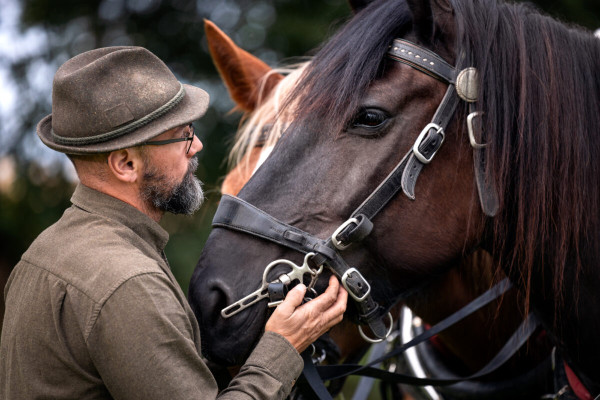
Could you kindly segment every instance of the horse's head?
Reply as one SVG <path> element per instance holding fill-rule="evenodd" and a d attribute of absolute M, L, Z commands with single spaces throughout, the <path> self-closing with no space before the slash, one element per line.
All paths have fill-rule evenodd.
<path fill-rule="evenodd" d="M 407 60 L 399 61 L 386 56 L 395 38 L 406 38 L 438 54 L 451 64 L 455 62 L 454 46 L 455 30 L 451 7 L 442 2 L 423 3 L 415 1 L 410 4 L 391 2 L 378 2 L 364 9 L 316 56 L 295 93 L 294 106 L 298 105 L 297 120 L 276 145 L 276 149 L 241 192 L 240 197 L 282 221 L 324 239 L 329 237 L 375 189 L 411 149 L 425 126 L 430 123 L 447 90 L 448 84 Z M 415 200 L 401 194 L 394 196 L 373 219 L 374 229 L 363 241 L 343 251 L 348 264 L 359 269 L 371 285 L 373 298 L 385 307 L 391 305 L 397 298 L 442 272 L 440 267 L 472 247 L 482 228 L 473 173 L 473 160 L 463 119 L 454 117 L 444 129 L 444 143 L 430 165 L 423 169 L 415 188 Z M 222 309 L 259 288 L 265 266 L 275 259 L 286 258 L 300 264 L 304 256 L 277 245 L 245 234 L 217 228 L 211 234 L 193 278 L 191 298 L 200 320 L 206 354 L 217 361 L 234 364 L 243 360 L 262 331 L 267 315 L 267 308 L 261 302 L 225 320 L 220 313 Z M 459 105 L 458 115 L 463 115 L 466 107 Z M 427 58 L 429 53 L 424 53 L 418 57 Z M 438 62 L 437 58 L 425 62 Z"/>

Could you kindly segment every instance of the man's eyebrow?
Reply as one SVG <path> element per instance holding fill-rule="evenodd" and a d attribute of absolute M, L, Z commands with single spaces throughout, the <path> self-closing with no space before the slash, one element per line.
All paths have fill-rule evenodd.
<path fill-rule="evenodd" d="M 182 136 L 185 129 L 190 125 L 182 125 L 184 126 L 176 127 L 178 128 L 174 130 L 171 137 L 174 138 L 178 138 Z"/>

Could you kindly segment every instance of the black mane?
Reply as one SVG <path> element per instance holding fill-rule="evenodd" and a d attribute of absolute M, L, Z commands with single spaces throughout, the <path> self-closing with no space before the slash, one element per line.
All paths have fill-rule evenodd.
<path fill-rule="evenodd" d="M 483 121 L 485 140 L 489 142 L 487 167 L 500 193 L 501 213 L 494 221 L 494 248 L 501 261 L 526 286 L 528 299 L 532 274 L 540 273 L 543 264 L 553 279 L 544 283 L 559 305 L 565 297 L 576 297 L 579 275 L 582 269 L 591 268 L 600 253 L 597 237 L 600 233 L 598 208 L 600 201 L 600 41 L 589 31 L 562 23 L 542 14 L 528 5 L 503 3 L 496 0 L 450 0 L 455 14 L 457 44 L 455 48 L 466 53 L 465 66 L 475 66 L 479 72 L 481 92 L 477 108 L 485 112 Z M 412 29 L 412 15 L 405 1 L 380 0 L 373 3 L 359 13 L 317 53 L 292 98 L 298 98 L 297 123 L 309 122 L 316 115 L 334 131 L 339 131 L 353 114 L 369 86 L 380 74 L 387 50 L 393 39 L 407 34 Z"/>
<path fill-rule="evenodd" d="M 577 279 L 582 268 L 592 268 L 592 261 L 598 254 L 598 206 L 600 202 L 600 177 L 599 172 L 600 138 L 600 41 L 590 32 L 564 24 L 540 13 L 529 5 L 501 3 L 492 0 L 474 1 L 453 1 L 458 30 L 457 49 L 466 49 L 470 63 L 479 70 L 482 90 L 479 109 L 485 111 L 484 130 L 489 146 L 489 169 L 501 191 L 502 213 L 495 220 L 495 247 L 506 265 L 526 286 L 528 299 L 532 275 L 543 273 L 540 266 L 547 265 L 553 280 L 547 288 L 557 300 L 555 314 L 559 317 L 558 307 L 566 297 L 576 298 L 578 291 Z"/>
<path fill-rule="evenodd" d="M 378 77 L 386 53 L 394 38 L 402 36 L 411 29 L 412 15 L 405 1 L 378 0 L 372 3 L 361 11 L 342 29 L 318 52 L 295 90 L 289 95 L 289 99 L 299 98 L 296 123 L 306 122 L 312 115 L 326 116 L 326 121 L 331 124 L 330 128 L 334 130 L 351 116 L 372 81 Z"/>

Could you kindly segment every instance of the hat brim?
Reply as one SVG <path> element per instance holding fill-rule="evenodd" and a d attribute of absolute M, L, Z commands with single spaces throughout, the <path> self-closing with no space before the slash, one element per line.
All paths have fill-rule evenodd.
<path fill-rule="evenodd" d="M 125 135 L 104 142 L 87 145 L 81 145 L 73 146 L 57 143 L 52 134 L 52 114 L 48 115 L 39 122 L 37 126 L 37 133 L 43 143 L 54 150 L 68 154 L 80 155 L 100 153 L 105 153 L 126 148 L 137 146 L 173 128 L 190 123 L 201 118 L 205 114 L 209 104 L 209 95 L 202 89 L 189 85 L 184 84 L 185 95 L 181 102 L 168 113 L 153 121 Z"/>

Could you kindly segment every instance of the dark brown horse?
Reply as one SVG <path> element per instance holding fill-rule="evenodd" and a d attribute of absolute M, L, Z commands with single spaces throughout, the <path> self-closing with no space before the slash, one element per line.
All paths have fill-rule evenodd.
<path fill-rule="evenodd" d="M 455 2 L 409 5 L 402 2 L 376 2 L 357 15 L 315 58 L 297 94 L 300 99 L 296 124 L 278 143 L 274 153 L 240 194 L 242 198 L 281 220 L 326 239 L 397 164 L 435 112 L 447 86 L 410 65 L 384 57 L 394 37 L 407 38 L 442 55 L 449 63 L 478 68 L 480 92 L 476 107 L 482 112 L 486 162 L 484 173 L 498 193 L 499 214 L 488 220 L 480 211 L 465 123 L 466 105 L 461 103 L 445 132 L 445 144 L 418 180 L 416 201 L 397 194 L 374 220 L 375 229 L 362 243 L 346 251 L 345 258 L 360 269 L 371 284 L 373 295 L 380 304 L 388 305 L 443 273 L 442 269 L 478 246 L 486 247 L 523 292 L 554 337 L 562 353 L 592 392 L 596 392 L 598 346 L 580 332 L 598 327 L 597 309 L 586 305 L 598 301 L 593 289 L 598 283 L 598 274 L 592 263 L 596 250 L 598 189 L 594 159 L 598 149 L 594 135 L 598 130 L 598 66 L 599 45 L 590 33 L 569 29 L 523 6 Z M 208 356 L 227 362 L 241 362 L 264 325 L 266 310 L 257 306 L 225 321 L 218 311 L 255 289 L 266 263 L 284 256 L 299 262 L 301 257 L 279 246 L 239 233 L 215 229 L 206 247 L 193 283 L 204 297 L 192 298 L 200 317 Z M 249 270 L 257 277 L 248 283 Z"/>
<path fill-rule="evenodd" d="M 275 119 L 287 93 L 296 86 L 304 65 L 273 70 L 257 58 L 235 45 L 231 39 L 210 22 L 205 21 L 206 35 L 213 60 L 237 108 L 245 112 L 230 156 L 232 168 L 223 181 L 221 188 L 222 194 L 237 195 L 256 169 L 265 159 L 284 127 L 283 118 Z M 445 356 L 432 350 L 430 358 L 435 365 L 446 366 L 449 371 L 458 372 L 464 369 L 473 372 L 485 365 L 504 343 L 520 321 L 522 313 L 516 303 L 516 293 L 512 290 L 503 301 L 501 309 L 494 303 L 439 336 L 438 345 L 443 347 Z M 434 324 L 462 307 L 490 286 L 494 278 L 491 258 L 480 250 L 456 263 L 448 272 L 407 301 L 411 307 L 426 323 Z M 514 359 L 510 366 L 493 377 L 493 384 L 485 386 L 479 383 L 473 385 L 463 384 L 443 391 L 447 393 L 461 393 L 461 399 L 469 394 L 476 398 L 484 396 L 491 390 L 500 390 L 502 380 L 511 388 L 510 394 L 504 391 L 504 395 L 515 398 L 515 393 L 519 393 L 527 399 L 531 390 L 541 390 L 539 382 L 533 382 L 531 376 L 523 378 L 520 386 L 513 378 L 523 376 L 539 363 L 538 356 L 529 354 Z M 360 336 L 356 326 L 349 319 L 330 331 L 323 345 L 327 356 L 322 362 L 328 363 L 359 359 L 370 346 Z M 416 364 L 421 361 L 414 358 Z"/>

